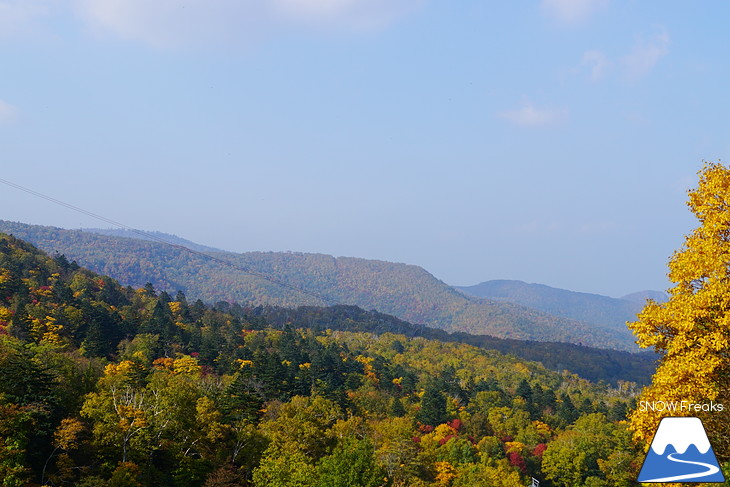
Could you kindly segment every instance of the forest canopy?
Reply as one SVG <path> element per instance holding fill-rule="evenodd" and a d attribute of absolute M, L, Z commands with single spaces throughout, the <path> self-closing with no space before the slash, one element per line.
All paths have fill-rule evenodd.
<path fill-rule="evenodd" d="M 172 296 L 149 285 L 138 289 L 120 287 L 114 280 L 85 270 L 61 255 L 49 257 L 26 243 L 3 234 L 0 238 L 0 402 L 0 476 L 4 485 L 169 486 L 465 485 L 524 485 L 533 476 L 553 485 L 629 485 L 637 467 L 629 432 L 622 421 L 636 392 L 636 385 L 622 381 L 615 386 L 588 382 L 571 373 L 550 371 L 540 364 L 472 346 L 388 333 L 314 330 L 293 321 L 274 326 L 262 315 L 236 313 L 188 300 L 181 291 Z"/>

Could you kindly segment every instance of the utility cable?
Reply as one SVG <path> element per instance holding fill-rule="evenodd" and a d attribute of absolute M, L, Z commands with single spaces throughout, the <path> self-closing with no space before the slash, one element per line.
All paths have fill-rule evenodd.
<path fill-rule="evenodd" d="M 328 305 L 338 304 L 331 299 L 317 292 L 304 289 L 281 280 L 239 265 L 224 259 L 171 242 L 157 235 L 139 230 L 111 219 L 57 199 L 39 192 L 4 179 L 0 178 L 0 182 L 6 185 L 66 208 L 75 211 L 138 235 L 147 240 L 152 240 L 182 250 L 199 257 L 213 261 L 231 268 L 245 274 L 259 278 L 284 288 L 319 299 Z"/>

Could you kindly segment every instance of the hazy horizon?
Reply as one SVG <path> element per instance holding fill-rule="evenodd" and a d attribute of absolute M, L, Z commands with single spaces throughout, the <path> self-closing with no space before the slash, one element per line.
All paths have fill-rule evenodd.
<path fill-rule="evenodd" d="M 201 244 L 232 251 L 300 251 L 417 264 L 448 284 L 469 285 L 492 279 L 509 279 L 616 297 L 639 290 L 667 290 L 667 261 L 696 223 L 684 205 L 704 160 L 728 159 L 726 78 L 730 70 L 724 47 L 730 36 L 722 24 L 730 5 L 715 1 L 692 9 L 682 2 L 620 3 L 607 0 L 536 0 L 532 2 L 487 4 L 476 0 L 447 5 L 429 0 L 309 0 L 148 2 L 140 0 L 0 0 L 0 50 L 5 71 L 0 80 L 0 143 L 3 148 L 1 178 L 132 227 L 173 234 Z M 2 184 L 0 188 L 0 219 L 67 228 L 99 227 L 96 220 Z"/>
<path fill-rule="evenodd" d="M 65 230 L 80 231 L 103 234 L 119 232 L 121 237 L 140 239 L 144 239 L 144 234 L 152 234 L 150 241 L 162 244 L 169 244 L 178 245 L 182 242 L 188 242 L 193 250 L 204 251 L 215 251 L 229 253 L 238 253 L 228 249 L 214 247 L 173 234 L 152 230 L 145 230 L 117 227 L 96 227 L 70 228 L 56 227 Z M 664 290 L 652 289 L 641 289 L 629 290 L 620 295 L 610 296 L 597 293 L 591 293 L 578 289 L 566 289 L 550 286 L 544 283 L 523 281 L 518 279 L 502 278 L 492 278 L 472 283 L 451 283 L 443 281 L 448 285 L 457 288 L 463 288 L 478 285 L 490 281 L 522 282 L 529 285 L 547 286 L 554 289 L 559 289 L 572 292 L 605 296 L 618 299 L 634 294 L 645 292 L 664 292 Z M 279 251 L 284 252 L 331 255 L 336 258 L 357 258 L 367 260 L 382 260 L 359 256 L 323 254 L 319 252 Z M 408 262 L 387 261 L 394 263 L 410 265 L 416 265 Z M 247 252 L 277 252 L 264 250 L 252 250 Z M 32 224 L 25 222 L 16 222 L 24 224 Z M 423 268 L 429 273 L 429 269 Z M 55 227 L 53 224 L 48 226 Z"/>

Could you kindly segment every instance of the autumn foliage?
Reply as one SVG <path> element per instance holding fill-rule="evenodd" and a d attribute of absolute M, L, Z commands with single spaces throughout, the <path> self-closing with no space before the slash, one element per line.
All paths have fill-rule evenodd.
<path fill-rule="evenodd" d="M 669 278 L 674 285 L 669 291 L 670 300 L 662 304 L 650 301 L 638 317 L 638 321 L 630 324 L 642 347 L 653 347 L 662 355 L 651 385 L 640 395 L 639 401 L 689 402 L 698 404 L 725 403 L 724 412 L 706 412 L 689 410 L 657 411 L 636 408 L 630 416 L 631 424 L 636 439 L 646 443 L 650 441 L 662 416 L 701 416 L 719 458 L 730 459 L 730 426 L 728 415 L 730 404 L 730 261 L 730 169 L 718 163 L 706 163 L 699 173 L 699 186 L 689 193 L 688 207 L 699 221 L 699 225 L 685 240 L 682 248 L 674 253 L 669 262 Z"/>
<path fill-rule="evenodd" d="M 632 464 L 618 461 L 614 453 L 631 451 L 626 443 L 615 440 L 626 433 L 621 421 L 634 389 L 590 382 L 569 372 L 554 372 L 535 362 L 468 345 L 393 334 L 311 329 L 298 318 L 280 326 L 242 306 L 222 302 L 214 306 L 189 301 L 181 291 L 173 297 L 149 285 L 135 290 L 83 269 L 59 255 L 51 258 L 18 239 L 0 234 L 0 486 L 36 485 L 113 487 L 130 486 L 212 487 L 216 486 L 291 487 L 478 486 L 519 487 L 533 475 L 557 487 L 579 485 L 590 477 L 593 486 L 613 487 L 615 472 L 631 475 Z"/>

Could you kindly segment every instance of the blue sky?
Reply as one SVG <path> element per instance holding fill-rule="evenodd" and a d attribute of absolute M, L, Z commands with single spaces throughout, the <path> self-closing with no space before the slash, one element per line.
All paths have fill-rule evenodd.
<path fill-rule="evenodd" d="M 591 0 L 541 0 L 518 2 L 403 0 L 0 0 L 0 177 L 136 228 L 167 232 L 227 250 L 290 250 L 379 259 L 421 265 L 448 284 L 467 285 L 490 279 L 515 279 L 616 296 L 643 289 L 666 289 L 666 261 L 696 224 L 683 203 L 704 160 L 726 160 L 730 149 L 728 29 L 730 5 L 721 1 L 700 3 Z M 0 186 L 0 218 L 70 228 L 109 226 L 6 186 Z"/>

